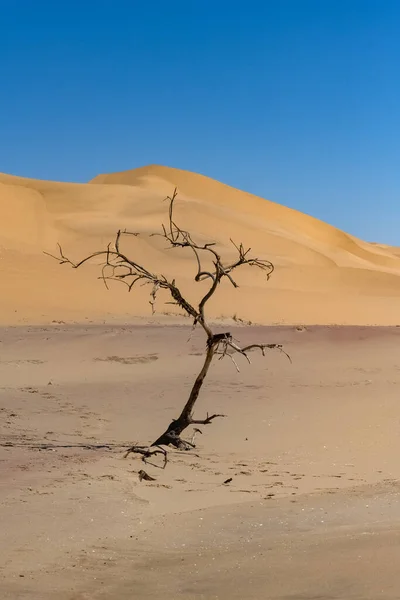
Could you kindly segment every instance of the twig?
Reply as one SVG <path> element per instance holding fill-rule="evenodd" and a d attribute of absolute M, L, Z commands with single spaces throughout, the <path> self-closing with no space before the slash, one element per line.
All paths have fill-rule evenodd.
<path fill-rule="evenodd" d="M 193 432 L 191 440 L 191 444 L 195 447 L 195 439 L 198 433 L 201 434 L 202 434 L 202 431 L 200 429 L 196 428 L 194 428 L 194 432 Z"/>
<path fill-rule="evenodd" d="M 151 449 L 147 446 L 142 446 L 134 445 L 128 449 L 124 456 L 126 458 L 132 453 L 140 454 L 142 457 L 142 461 L 146 464 L 150 464 L 155 467 L 165 469 L 166 465 L 168 461 L 168 454 L 166 450 L 159 446 L 153 448 L 155 449 Z M 162 454 L 164 458 L 164 461 L 162 466 L 152 463 L 148 459 L 158 454 Z"/>

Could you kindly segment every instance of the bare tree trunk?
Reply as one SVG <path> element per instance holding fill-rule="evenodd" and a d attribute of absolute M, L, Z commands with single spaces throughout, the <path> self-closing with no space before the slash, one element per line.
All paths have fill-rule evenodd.
<path fill-rule="evenodd" d="M 56 258 L 60 264 L 68 264 L 76 269 L 94 258 L 102 257 L 101 277 L 106 285 L 108 281 L 118 281 L 124 283 L 130 292 L 136 285 L 151 284 L 150 303 L 154 314 L 157 295 L 159 291 L 167 291 L 171 296 L 172 302 L 186 313 L 193 321 L 193 327 L 201 326 L 207 338 L 207 348 L 203 366 L 194 383 L 187 401 L 179 417 L 171 422 L 166 431 L 151 445 L 157 449 L 150 450 L 149 447 L 134 446 L 126 453 L 135 452 L 141 454 L 144 460 L 160 453 L 164 455 L 164 468 L 166 464 L 166 450 L 159 446 L 170 445 L 180 449 L 194 448 L 194 443 L 185 441 L 180 438 L 181 433 L 190 425 L 199 424 L 208 425 L 214 418 L 225 416 L 220 414 L 207 415 L 203 420 L 193 419 L 193 410 L 214 356 L 219 354 L 219 358 L 229 357 L 239 372 L 238 366 L 233 355 L 238 352 L 250 362 L 247 352 L 257 348 L 265 355 L 265 350 L 275 348 L 284 353 L 280 344 L 252 344 L 243 348 L 235 344 L 230 332 L 214 334 L 205 317 L 205 306 L 217 290 L 222 281 L 227 279 L 234 288 L 238 287 L 233 274 L 239 268 L 246 265 L 256 267 L 264 272 L 267 281 L 275 268 L 270 261 L 250 256 L 251 248 L 246 249 L 242 243 L 236 244 L 231 240 L 238 256 L 233 263 L 225 263 L 217 251 L 215 241 L 202 244 L 196 242 L 189 231 L 181 229 L 174 220 L 173 212 L 177 192 L 175 188 L 172 197 L 166 197 L 169 201 L 168 226 L 162 225 L 162 232 L 149 234 L 150 236 L 159 235 L 168 242 L 170 248 L 191 248 L 198 268 L 194 278 L 195 282 L 209 281 L 209 288 L 205 295 L 193 305 L 182 295 L 174 279 L 170 280 L 166 276 L 150 271 L 143 265 L 126 255 L 121 246 L 121 239 L 131 236 L 138 237 L 139 233 L 118 230 L 114 243 L 108 245 L 106 249 L 94 252 L 78 262 L 74 262 L 65 255 L 59 244 L 59 254 Z M 213 266 L 205 266 L 203 260 L 206 255 L 211 262 Z"/>
<path fill-rule="evenodd" d="M 185 405 L 180 415 L 177 419 L 172 421 L 167 429 L 151 446 L 167 445 L 171 444 L 177 447 L 182 447 L 182 444 L 188 444 L 181 441 L 179 436 L 190 424 L 209 424 L 213 418 L 223 415 L 213 415 L 203 420 L 193 420 L 193 412 L 194 406 L 197 400 L 202 386 L 209 369 L 215 353 L 215 345 L 211 342 L 208 346 L 205 359 L 203 366 L 194 383 L 188 400 Z"/>

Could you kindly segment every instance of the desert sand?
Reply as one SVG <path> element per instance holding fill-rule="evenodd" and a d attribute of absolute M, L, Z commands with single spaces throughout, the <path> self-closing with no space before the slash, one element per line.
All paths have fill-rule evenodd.
<path fill-rule="evenodd" d="M 167 251 L 162 239 L 147 234 L 161 231 L 161 224 L 167 220 L 167 206 L 163 199 L 177 187 L 179 192 L 176 219 L 200 241 L 215 241 L 228 261 L 235 255 L 230 238 L 252 248 L 253 254 L 274 262 L 276 270 L 267 286 L 261 273 L 244 269 L 239 278 L 240 293 L 233 294 L 230 286 L 225 284 L 209 305 L 209 315 L 214 318 L 229 318 L 234 315 L 257 324 L 325 324 L 396 325 L 399 321 L 398 310 L 400 295 L 400 252 L 398 248 L 364 242 L 314 218 L 263 199 L 237 190 L 201 175 L 159 166 L 150 166 L 125 172 L 99 176 L 87 184 L 58 183 L 0 175 L 0 262 L 2 273 L 2 293 L 0 301 L 0 317 L 3 324 L 39 324 L 57 320 L 72 322 L 117 320 L 125 322 L 133 316 L 148 317 L 150 313 L 145 289 L 131 295 L 121 293 L 117 283 L 108 293 L 97 278 L 99 271 L 95 264 L 75 273 L 44 255 L 43 251 L 56 252 L 58 241 L 73 260 L 106 247 L 120 228 L 142 233 L 141 238 L 131 238 L 125 247 L 135 258 L 144 259 L 152 269 L 177 278 L 182 289 L 192 298 L 198 293 L 193 280 L 193 264 L 190 253 Z M 168 313 L 174 310 L 160 302 L 159 311 Z"/>
<path fill-rule="evenodd" d="M 2 564 L 0 586 L 2 599 L 50 599 L 71 600 L 137 598 L 263 598 L 358 598 L 398 598 L 400 545 L 398 390 L 400 369 L 397 328 L 312 327 L 301 330 L 291 327 L 242 327 L 233 331 L 242 344 L 256 340 L 282 341 L 293 358 L 292 366 L 281 354 L 254 355 L 251 366 L 240 363 L 241 372 L 237 374 L 230 362 L 216 361 L 196 410 L 198 417 L 215 410 L 228 416 L 203 429 L 194 452 L 171 452 L 166 469 L 143 464 L 138 457 L 124 457 L 124 447 L 135 442 L 148 443 L 158 435 L 186 398 L 193 375 L 199 368 L 204 340 L 199 331 L 188 343 L 188 326 L 56 326 L 46 327 L 11 327 L 1 329 L 1 504 L 0 519 Z M 156 481 L 139 481 L 138 472 L 143 467 Z"/>
<path fill-rule="evenodd" d="M 98 177 L 88 184 L 56 183 L 0 175 L 0 253 L 3 287 L 0 302 L 0 597 L 5 600 L 126 600 L 130 599 L 239 600 L 392 600 L 400 598 L 400 490 L 398 394 L 400 379 L 399 337 L 400 249 L 364 242 L 308 216 L 191 173 L 155 166 Z M 282 343 L 293 363 L 280 353 L 253 354 L 250 364 L 238 357 L 239 374 L 229 360 L 214 361 L 195 410 L 198 419 L 215 412 L 227 415 L 202 428 L 192 452 L 171 451 L 165 470 L 159 456 L 153 464 L 144 464 L 138 456 L 123 457 L 131 443 L 151 443 L 179 413 L 201 364 L 206 339 L 160 298 L 157 316 L 151 318 L 146 289 L 129 294 L 117 285 L 105 290 L 96 264 L 77 271 L 58 264 L 42 252 L 55 252 L 58 241 L 73 259 L 106 246 L 120 227 L 144 234 L 130 240 L 129 251 L 166 275 L 176 275 L 180 287 L 192 300 L 198 292 L 190 257 L 166 250 L 160 239 L 148 236 L 165 222 L 164 196 L 178 186 L 177 214 L 181 223 L 202 240 L 214 239 L 228 259 L 233 255 L 229 237 L 251 246 L 256 255 L 273 261 L 277 269 L 268 283 L 251 269 L 240 274 L 238 291 L 225 284 L 214 298 L 209 311 L 216 332 L 230 329 L 239 343 Z M 138 470 L 143 469 L 155 480 L 139 480 Z"/>

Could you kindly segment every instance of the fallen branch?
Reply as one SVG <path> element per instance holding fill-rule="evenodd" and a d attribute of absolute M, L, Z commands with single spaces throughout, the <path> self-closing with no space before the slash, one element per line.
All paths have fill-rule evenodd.
<path fill-rule="evenodd" d="M 164 448 L 158 447 L 154 449 L 144 446 L 134 445 L 128 449 L 124 456 L 126 459 L 131 453 L 140 454 L 142 457 L 142 461 L 146 464 L 150 464 L 155 467 L 165 469 L 166 465 L 168 461 L 168 453 Z M 163 455 L 163 463 L 161 466 L 149 461 L 148 459 L 159 454 Z"/>

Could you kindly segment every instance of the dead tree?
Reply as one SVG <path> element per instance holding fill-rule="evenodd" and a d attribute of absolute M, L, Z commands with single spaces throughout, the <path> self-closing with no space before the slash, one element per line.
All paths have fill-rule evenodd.
<path fill-rule="evenodd" d="M 114 243 L 108 245 L 107 249 L 95 252 L 76 263 L 69 259 L 64 253 L 59 244 L 59 256 L 49 255 L 58 260 L 60 264 L 67 264 L 77 269 L 97 256 L 103 258 L 101 276 L 106 286 L 109 280 L 119 281 L 127 285 L 130 292 L 136 284 L 151 284 L 150 299 L 151 308 L 154 315 L 157 293 L 162 290 L 168 291 L 172 299 L 170 303 L 176 305 L 193 320 L 193 328 L 200 325 L 206 336 L 206 346 L 204 363 L 193 385 L 189 397 L 180 414 L 150 446 L 172 446 L 179 449 L 191 449 L 195 445 L 181 438 L 182 432 L 191 425 L 209 425 L 215 418 L 226 416 L 219 414 L 208 415 L 203 419 L 193 418 L 195 404 L 213 359 L 217 356 L 221 359 L 228 356 L 239 371 L 234 354 L 240 354 L 250 362 L 248 351 L 259 349 L 264 356 L 267 349 L 276 349 L 284 353 L 290 359 L 279 344 L 253 344 L 242 348 L 235 343 L 230 332 L 214 333 L 206 318 L 205 311 L 207 303 L 216 292 L 222 281 L 226 279 L 235 288 L 239 287 L 234 278 L 234 271 L 245 265 L 263 270 L 268 281 L 274 269 L 273 264 L 269 261 L 250 256 L 251 248 L 245 249 L 242 243 L 237 244 L 230 240 L 237 254 L 236 259 L 230 263 L 225 263 L 216 249 L 216 243 L 199 244 L 193 239 L 191 233 L 179 227 L 174 218 L 174 210 L 177 193 L 176 188 L 172 196 L 165 199 L 169 202 L 168 225 L 162 225 L 162 231 L 151 236 L 161 236 L 167 243 L 169 248 L 188 248 L 192 251 L 197 267 L 197 272 L 193 278 L 197 282 L 209 281 L 209 287 L 198 303 L 194 306 L 182 295 L 174 279 L 170 280 L 161 274 L 154 273 L 128 256 L 121 247 L 121 242 L 124 236 L 136 236 L 140 234 L 127 231 L 118 231 Z M 130 451 L 143 454 L 143 446 L 134 446 Z M 203 266 L 207 256 L 212 266 Z"/>

